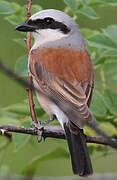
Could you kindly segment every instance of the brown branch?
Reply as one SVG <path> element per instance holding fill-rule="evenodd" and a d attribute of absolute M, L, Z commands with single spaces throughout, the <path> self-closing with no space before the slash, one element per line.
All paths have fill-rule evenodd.
<path fill-rule="evenodd" d="M 29 19 L 31 16 L 31 10 L 32 0 L 28 0 L 27 11 L 27 18 Z"/>
<path fill-rule="evenodd" d="M 38 122 L 36 116 L 35 110 L 34 107 L 35 105 L 34 104 L 32 92 L 32 89 L 28 86 L 27 90 L 29 99 L 30 113 L 31 113 L 32 121 L 36 123 Z M 27 32 L 27 35 L 25 40 L 28 54 L 29 56 L 30 48 L 31 48 L 30 45 L 31 36 L 30 32 Z M 31 10 L 32 0 L 28 0 L 27 11 L 27 18 L 29 19 L 31 15 Z M 32 84 L 32 78 L 29 72 L 28 75 L 28 83 L 31 84 Z"/>
<path fill-rule="evenodd" d="M 65 137 L 64 130 L 59 126 L 47 126 L 45 127 L 44 128 L 43 133 L 42 135 L 44 139 L 48 137 L 52 138 L 65 139 Z M 33 135 L 38 136 L 38 129 L 34 128 L 18 127 L 19 126 L 7 125 L 0 125 L 0 129 L 2 130 L 2 129 L 8 132 L 12 132 L 21 133 Z M 109 140 L 102 138 L 104 137 L 98 136 L 93 136 L 85 135 L 86 139 L 86 142 L 89 143 L 94 143 L 99 144 L 112 146 L 113 147 Z M 113 138 L 113 141 L 117 142 L 117 139 L 115 138 Z"/>

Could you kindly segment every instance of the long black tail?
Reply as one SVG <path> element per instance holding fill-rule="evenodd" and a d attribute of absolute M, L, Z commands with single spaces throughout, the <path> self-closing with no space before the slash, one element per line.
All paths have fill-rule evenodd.
<path fill-rule="evenodd" d="M 79 128 L 79 132 L 74 134 L 70 132 L 69 127 L 68 127 L 65 125 L 64 127 L 66 135 L 66 137 L 68 144 L 71 157 L 72 167 L 74 174 L 79 174 L 79 176 L 87 176 L 92 174 L 93 172 L 93 171 L 90 158 L 89 155 L 86 143 L 85 135 L 83 134 L 83 130 L 80 130 Z"/>

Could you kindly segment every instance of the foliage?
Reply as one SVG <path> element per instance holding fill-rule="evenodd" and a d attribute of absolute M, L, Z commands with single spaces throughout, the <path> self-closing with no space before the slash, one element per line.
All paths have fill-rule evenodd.
<path fill-rule="evenodd" d="M 117 25 L 109 25 L 107 28 L 98 30 L 85 29 L 81 29 L 81 31 L 84 36 L 86 40 L 88 49 L 94 65 L 94 68 L 98 78 L 96 78 L 95 89 L 93 96 L 92 102 L 91 109 L 96 118 L 100 123 L 103 128 L 111 135 L 117 135 L 117 92 L 112 91 L 111 87 L 114 87 L 114 84 L 117 83 L 117 36 Z M 77 16 L 80 14 L 93 20 L 100 18 L 96 12 L 94 7 L 101 6 L 117 6 L 117 1 L 115 0 L 68 0 L 63 0 L 66 5 L 64 11 L 73 16 L 77 21 Z M 24 100 L 26 101 L 4 108 L 0 109 L 0 124 L 11 124 L 23 126 L 29 126 L 31 121 L 28 103 L 28 100 Z M 6 19 L 10 24 L 15 25 L 19 24 L 26 19 L 26 4 L 23 7 L 16 3 L 3 0 L 0 0 L 0 14 L 4 14 Z M 59 147 L 56 149 L 51 149 L 51 152 L 40 153 L 39 157 L 35 157 L 34 154 L 32 159 L 28 161 L 28 165 L 26 164 L 20 172 L 23 174 L 30 175 L 30 173 L 34 174 L 37 168 L 38 164 L 45 160 L 45 156 L 47 160 L 54 159 L 59 157 L 63 157 L 67 158 L 68 156 L 65 149 Z M 13 134 L 13 141 L 15 150 L 14 153 L 19 152 L 21 148 L 26 148 L 27 144 L 31 139 L 28 135 Z M 15 71 L 21 76 L 27 78 L 27 59 L 26 55 L 23 56 L 18 58 L 16 62 Z M 39 105 L 35 97 L 36 113 L 40 120 L 47 120 L 48 116 L 44 112 Z M 109 148 L 100 148 L 103 146 L 95 145 L 89 145 L 89 149 L 91 153 L 95 151 L 107 152 Z M 9 144 L 7 140 L 1 141 L 0 148 L 1 154 Z M 42 9 L 40 5 L 32 4 L 32 14 Z M 25 36 L 25 33 L 21 39 L 14 39 L 15 43 L 16 42 L 24 48 L 25 44 L 23 40 Z M 95 132 L 89 128 L 85 128 L 85 132 L 91 135 L 95 135 Z M 6 168 L 6 165 L 2 166 Z M 6 169 L 9 172 L 8 170 L 10 167 Z M 52 123 L 56 124 L 57 122 Z M 56 143 L 56 140 L 53 141 Z M 41 144 L 38 146 L 41 147 Z"/>

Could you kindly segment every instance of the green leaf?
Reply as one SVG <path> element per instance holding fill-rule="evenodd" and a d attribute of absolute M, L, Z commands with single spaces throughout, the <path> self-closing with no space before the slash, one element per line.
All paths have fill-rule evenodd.
<path fill-rule="evenodd" d="M 92 19 L 98 19 L 99 18 L 96 13 L 94 9 L 88 6 L 84 6 L 84 7 L 78 10 L 77 12 L 86 16 Z"/>
<path fill-rule="evenodd" d="M 35 106 L 36 115 L 38 116 L 39 114 L 39 117 L 45 115 L 45 112 L 40 105 L 38 101 L 36 96 L 33 96 L 33 98 Z M 27 107 L 29 107 L 29 99 L 28 99 L 26 101 L 25 99 L 25 103 L 27 104 Z M 47 120 L 47 119 L 46 118 L 46 120 Z"/>
<path fill-rule="evenodd" d="M 21 122 L 21 126 L 23 126 L 29 128 L 31 127 L 31 120 L 32 122 L 31 116 L 25 116 L 25 117 Z"/>
<path fill-rule="evenodd" d="M 108 4 L 113 5 L 117 5 L 117 0 L 87 0 L 87 4 L 90 5 L 99 5 L 97 6 L 102 5 L 110 5 Z"/>
<path fill-rule="evenodd" d="M 16 25 L 20 24 L 20 23 L 25 21 L 27 18 L 26 9 L 26 5 L 24 6 L 15 12 L 15 14 L 13 14 L 4 18 L 10 23 L 14 25 Z"/>
<path fill-rule="evenodd" d="M 45 115 L 45 111 L 43 109 L 40 105 L 38 101 L 36 96 L 33 96 L 34 104 L 35 104 L 35 108 L 37 116 L 41 117 L 41 116 Z M 47 119 L 46 118 L 46 120 L 47 120 Z"/>
<path fill-rule="evenodd" d="M 10 14 L 14 12 L 16 11 L 14 10 L 12 4 L 6 1 L 0 1 L 0 14 Z"/>
<path fill-rule="evenodd" d="M 105 131 L 103 132 L 107 132 L 109 136 L 116 135 L 117 135 L 117 130 L 110 122 L 106 122 L 105 124 L 105 122 L 101 122 L 100 125 L 100 127 Z"/>
<path fill-rule="evenodd" d="M 110 50 L 109 48 L 109 50 L 105 50 L 101 53 L 101 57 L 117 57 L 117 50 L 115 49 Z"/>
<path fill-rule="evenodd" d="M 10 142 L 9 139 L 8 140 L 5 136 L 1 136 L 1 129 L 0 131 L 0 153 L 3 149 L 3 151 L 7 148 L 8 148 Z"/>
<path fill-rule="evenodd" d="M 42 162 L 47 160 L 51 160 L 59 158 L 68 158 L 69 156 L 67 151 L 62 148 L 57 148 L 52 151 L 45 154 L 46 155 L 39 156 L 31 161 L 27 166 L 25 166 L 21 173 L 24 175 L 32 176 L 33 175 L 40 164 Z"/>
<path fill-rule="evenodd" d="M 109 58 L 105 57 L 107 58 L 103 57 L 103 56 L 104 55 L 100 56 L 99 60 L 98 58 L 95 64 L 97 67 L 97 68 L 101 65 L 102 65 L 106 62 L 113 62 L 115 60 L 116 62 L 116 59 L 115 58 L 107 57 Z M 101 54 L 101 53 L 100 52 L 100 54 Z"/>
<path fill-rule="evenodd" d="M 29 107 L 28 104 L 27 104 L 24 102 L 20 103 L 18 103 L 7 107 L 3 109 L 5 110 L 4 111 L 19 115 L 23 115 L 27 116 L 30 115 Z"/>
<path fill-rule="evenodd" d="M 18 59 L 16 63 L 15 70 L 18 75 L 22 77 L 27 77 L 28 73 L 28 69 L 27 60 L 27 56 L 25 55 L 23 56 L 22 56 Z"/>
<path fill-rule="evenodd" d="M 111 113 L 117 116 L 117 93 L 116 93 L 111 90 L 107 89 L 104 91 L 104 95 L 103 98 L 104 96 L 104 101 L 106 106 Z"/>
<path fill-rule="evenodd" d="M 113 49 L 117 49 L 117 45 L 113 42 L 114 41 L 110 39 L 110 38 L 103 34 L 98 34 L 93 36 L 89 38 L 88 39 L 88 43 L 92 46 L 99 48 L 100 48 L 109 49 L 107 48 Z"/>
<path fill-rule="evenodd" d="M 3 124 L 7 124 L 24 125 L 25 123 L 29 123 L 31 121 L 29 104 L 28 100 L 23 101 L 22 103 L 18 103 L 4 108 L 0 109 L 0 123 Z M 37 101 L 36 97 L 34 95 L 34 99 L 35 107 L 36 115 L 43 120 L 47 120 L 48 116 L 46 115 L 44 111 L 41 107 Z"/>
<path fill-rule="evenodd" d="M 17 25 L 24 21 L 24 18 L 16 15 L 15 14 L 5 17 L 5 21 L 6 19 L 10 24 L 15 25 Z"/>
<path fill-rule="evenodd" d="M 113 25 L 112 25 L 110 26 L 109 26 L 105 29 L 103 29 L 104 34 L 113 40 L 117 46 L 117 26 Z"/>
<path fill-rule="evenodd" d="M 31 6 L 31 13 L 32 15 L 42 10 L 42 7 L 38 5 L 35 4 Z"/>
<path fill-rule="evenodd" d="M 70 7 L 72 11 L 76 11 L 77 9 L 77 1 L 75 0 L 64 0 L 65 4 Z"/>
<path fill-rule="evenodd" d="M 17 119 L 17 115 L 13 113 L 11 113 L 1 109 L 0 112 L 0 124 L 9 125 L 7 124 L 19 125 L 19 120 Z"/>
<path fill-rule="evenodd" d="M 19 125 L 19 121 L 18 120 L 11 117 L 9 117 L 6 115 L 7 116 L 2 116 L 0 119 L 0 124 L 5 125 L 11 124 L 15 125 Z"/>
<path fill-rule="evenodd" d="M 86 28 L 82 28 L 81 31 L 83 35 L 86 39 L 91 37 L 92 36 L 97 35 L 95 34 L 99 34 L 99 31 L 95 30 L 93 30 Z"/>
<path fill-rule="evenodd" d="M 110 77 L 107 79 L 108 82 L 113 83 L 117 83 L 117 75 L 114 75 Z"/>
<path fill-rule="evenodd" d="M 117 72 L 117 61 L 112 61 L 108 62 L 106 64 L 106 61 L 103 65 L 103 69 L 105 74 L 107 74 Z"/>
<path fill-rule="evenodd" d="M 15 11 L 15 13 L 21 9 L 22 8 L 18 3 L 12 2 L 10 3 L 12 7 Z"/>
<path fill-rule="evenodd" d="M 105 115 L 107 111 L 107 109 L 104 102 L 103 97 L 99 92 L 95 90 L 93 94 L 93 96 L 91 106 L 91 111 L 92 111 L 94 115 L 99 117 L 100 116 L 105 116 Z"/>
<path fill-rule="evenodd" d="M 15 144 L 16 150 L 14 151 L 18 151 L 20 147 L 21 148 L 24 144 L 25 145 L 29 139 L 30 136 L 25 134 L 17 133 L 13 133 L 12 135 L 13 141 Z"/>
<path fill-rule="evenodd" d="M 104 1 L 100 0 L 87 0 L 87 4 L 90 5 L 99 5 L 97 6 L 102 5 L 106 4 Z"/>
<path fill-rule="evenodd" d="M 23 38 L 22 36 L 22 39 L 15 39 L 13 40 L 24 48 L 26 48 L 26 45 L 24 40 L 25 38 L 25 34 Z M 31 47 L 32 47 L 34 43 L 34 40 L 35 39 L 31 38 Z"/>
<path fill-rule="evenodd" d="M 26 47 L 24 39 L 23 38 L 21 39 L 14 39 L 14 41 L 20 45 L 25 48 Z"/>
<path fill-rule="evenodd" d="M 117 0 L 102 0 L 102 2 L 104 2 L 108 4 L 115 5 L 117 5 Z"/>

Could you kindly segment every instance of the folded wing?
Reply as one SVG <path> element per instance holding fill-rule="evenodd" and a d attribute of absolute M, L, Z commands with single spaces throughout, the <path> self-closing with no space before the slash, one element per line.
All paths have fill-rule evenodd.
<path fill-rule="evenodd" d="M 77 89 L 67 81 L 61 78 L 54 75 L 43 68 L 42 62 L 36 62 L 35 65 L 35 71 L 34 73 L 35 79 L 38 83 L 41 91 L 51 100 L 66 114 L 71 122 L 78 127 L 83 128 L 84 124 L 91 118 L 91 114 L 88 108 L 87 103 L 87 98 L 85 93 L 83 89 L 80 85 L 81 84 L 77 84 Z"/>

